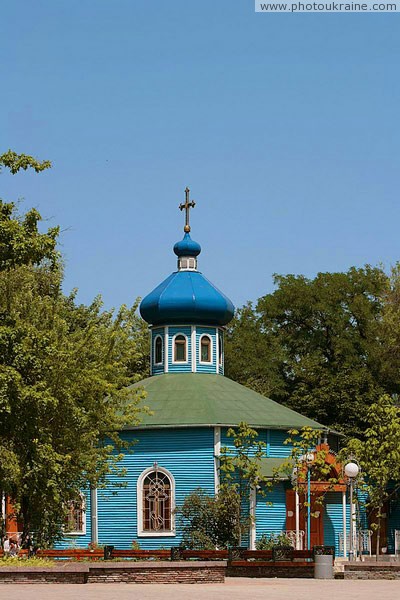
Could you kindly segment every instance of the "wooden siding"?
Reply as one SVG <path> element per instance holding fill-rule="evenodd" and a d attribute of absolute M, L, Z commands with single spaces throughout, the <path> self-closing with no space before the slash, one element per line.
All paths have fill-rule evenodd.
<path fill-rule="evenodd" d="M 165 343 L 165 331 L 163 327 L 161 328 L 156 328 L 152 329 L 151 338 L 152 343 L 151 344 L 151 374 L 156 375 L 164 373 L 164 363 L 166 354 Z M 162 338 L 163 348 L 163 360 L 162 364 L 158 365 L 154 365 L 154 341 L 157 336 L 159 336 Z"/>
<path fill-rule="evenodd" d="M 284 483 L 279 483 L 274 486 L 273 490 L 267 492 L 265 496 L 257 493 L 256 520 L 256 540 L 260 538 L 262 534 L 270 535 L 271 534 L 278 534 L 286 530 L 286 492 Z M 267 503 L 272 503 L 272 505 L 267 505 Z"/>
<path fill-rule="evenodd" d="M 128 440 L 137 439 L 138 443 L 134 447 L 134 452 L 125 456 L 120 465 L 128 470 L 125 478 L 110 477 L 110 483 L 125 483 L 126 487 L 118 489 L 110 485 L 106 490 L 98 491 L 98 528 L 100 544 L 111 544 L 120 549 L 130 548 L 132 541 L 137 541 L 142 549 L 149 549 L 179 545 L 181 538 L 177 530 L 177 536 L 137 537 L 137 503 L 136 499 L 137 481 L 142 472 L 153 465 L 155 461 L 174 475 L 176 488 L 175 503 L 181 505 L 185 496 L 197 487 L 202 487 L 210 494 L 214 494 L 214 435 L 213 428 L 173 429 L 127 432 L 123 434 L 123 438 Z"/>
<path fill-rule="evenodd" d="M 336 556 L 343 556 L 343 551 L 340 552 L 339 536 L 343 533 L 343 515 L 342 492 L 327 492 L 324 498 L 323 518 L 324 538 L 324 545 L 336 546 L 335 547 Z M 347 497 L 346 514 L 346 526 L 347 536 L 349 535 L 350 529 L 350 505 Z"/>
<path fill-rule="evenodd" d="M 291 445 L 283 445 L 283 443 L 289 436 L 288 431 L 280 430 L 270 430 L 269 439 L 269 449 L 268 456 L 270 457 L 285 458 L 289 456 L 291 451 L 292 447 Z"/>

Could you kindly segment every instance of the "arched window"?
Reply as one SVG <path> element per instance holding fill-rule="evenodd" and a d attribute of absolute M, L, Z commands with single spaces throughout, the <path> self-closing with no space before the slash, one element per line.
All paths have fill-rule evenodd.
<path fill-rule="evenodd" d="M 65 521 L 65 533 L 71 535 L 84 535 L 86 532 L 86 512 L 85 499 L 82 494 L 79 499 L 72 501 L 68 502 L 67 507 L 67 513 Z"/>
<path fill-rule="evenodd" d="M 185 336 L 181 334 L 175 336 L 174 341 L 174 362 L 187 362 L 187 340 Z"/>
<path fill-rule="evenodd" d="M 169 535 L 175 535 L 174 530 L 173 516 L 174 504 L 174 480 L 171 474 L 165 469 L 161 468 L 155 463 L 153 468 L 145 471 L 138 480 L 138 534 L 146 536 Z"/>
<path fill-rule="evenodd" d="M 163 360 L 163 344 L 162 337 L 158 335 L 155 339 L 154 344 L 154 364 L 157 365 L 162 364 Z"/>
<path fill-rule="evenodd" d="M 211 363 L 212 361 L 212 345 L 211 338 L 207 335 L 203 335 L 200 339 L 200 362 L 205 363 Z"/>
<path fill-rule="evenodd" d="M 224 352 L 223 345 L 223 337 L 221 333 L 219 333 L 219 356 L 218 361 L 219 359 L 219 365 L 222 365 L 223 361 L 223 350 Z"/>

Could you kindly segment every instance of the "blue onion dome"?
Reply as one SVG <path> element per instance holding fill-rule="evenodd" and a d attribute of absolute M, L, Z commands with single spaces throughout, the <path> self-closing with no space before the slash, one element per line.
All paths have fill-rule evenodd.
<path fill-rule="evenodd" d="M 197 257 L 201 251 L 201 247 L 198 243 L 191 239 L 190 234 L 186 232 L 183 239 L 175 244 L 173 249 L 175 254 L 179 257 L 187 256 L 190 257 Z"/>
<path fill-rule="evenodd" d="M 140 305 L 140 311 L 142 318 L 150 324 L 155 325 L 183 324 L 204 325 L 226 325 L 234 316 L 234 306 L 231 301 L 197 270 L 180 270 L 173 273 L 143 299 Z"/>
<path fill-rule="evenodd" d="M 185 188 L 186 202 L 178 207 L 186 212 L 186 223 L 184 229 L 185 234 L 182 240 L 174 244 L 174 251 L 178 258 L 178 270 L 173 273 L 144 298 L 140 305 L 140 313 L 144 320 L 153 325 L 187 324 L 200 325 L 216 325 L 223 326 L 230 322 L 234 314 L 234 306 L 231 301 L 197 270 L 197 257 L 201 251 L 201 246 L 190 238 L 189 210 L 195 206 L 194 202 L 189 200 L 189 189 Z"/>

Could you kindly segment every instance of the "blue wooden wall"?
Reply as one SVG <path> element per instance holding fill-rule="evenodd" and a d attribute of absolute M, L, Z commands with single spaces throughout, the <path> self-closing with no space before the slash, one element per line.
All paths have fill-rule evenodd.
<path fill-rule="evenodd" d="M 112 544 L 119 548 L 130 548 L 132 541 L 138 542 L 142 548 L 147 549 L 179 545 L 181 538 L 179 534 L 174 537 L 169 536 L 153 538 L 137 537 L 137 507 L 136 498 L 138 477 L 146 469 L 152 466 L 154 462 L 170 471 L 175 478 L 176 490 L 176 505 L 182 504 L 185 496 L 197 487 L 202 487 L 210 494 L 214 494 L 214 454 L 213 450 L 214 436 L 213 428 L 209 428 L 187 428 L 125 432 L 120 436 L 127 440 L 138 439 L 133 453 L 126 455 L 121 465 L 127 469 L 127 475 L 124 479 L 110 478 L 110 483 L 120 483 L 125 480 L 127 487 L 119 489 L 110 487 L 102 491 L 98 490 L 98 527 L 100 544 Z"/>
<path fill-rule="evenodd" d="M 286 529 L 286 497 L 285 484 L 282 482 L 274 486 L 273 491 L 267 491 L 266 495 L 257 494 L 256 519 L 256 540 L 260 538 L 262 534 L 270 535 L 271 534 L 279 534 Z M 271 505 L 266 503 L 272 503 Z"/>
<path fill-rule="evenodd" d="M 335 547 L 336 556 L 343 556 L 343 552 L 340 552 L 339 536 L 343 533 L 343 517 L 342 492 L 327 492 L 324 498 L 323 520 L 324 534 L 324 545 L 336 546 Z M 349 536 L 350 528 L 350 508 L 349 499 L 347 495 L 346 518 L 346 528 L 347 536 Z M 347 548 L 347 553 L 349 549 Z"/>

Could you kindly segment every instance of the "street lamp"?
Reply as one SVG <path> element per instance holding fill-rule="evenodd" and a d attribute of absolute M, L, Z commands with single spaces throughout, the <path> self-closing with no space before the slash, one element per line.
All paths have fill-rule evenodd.
<path fill-rule="evenodd" d="M 314 453 L 308 452 L 298 457 L 298 461 L 301 462 L 307 471 L 307 549 L 310 550 L 311 544 L 311 466 L 314 460 Z M 293 473 L 297 480 L 298 472 L 298 468 L 295 467 L 296 473 Z"/>
<path fill-rule="evenodd" d="M 353 492 L 354 482 L 358 475 L 360 470 L 358 465 L 352 458 L 345 466 L 344 471 L 349 480 L 350 490 L 350 540 L 349 557 L 349 561 L 354 561 L 354 525 L 353 502 Z"/>

